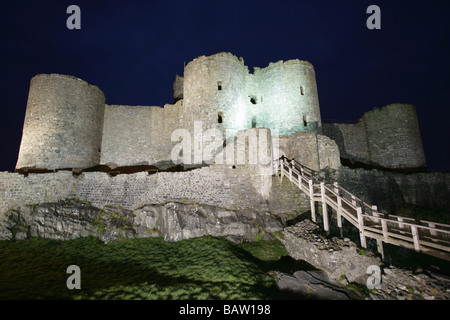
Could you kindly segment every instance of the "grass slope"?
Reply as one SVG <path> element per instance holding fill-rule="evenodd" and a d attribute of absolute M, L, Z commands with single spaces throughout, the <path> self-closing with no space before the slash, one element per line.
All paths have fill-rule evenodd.
<path fill-rule="evenodd" d="M 96 238 L 90 237 L 67 241 L 60 241 L 36 238 L 23 241 L 0 241 L 0 299 L 177 299 L 276 299 L 278 295 L 276 280 L 270 275 L 270 271 L 290 268 L 294 271 L 311 267 L 302 265 L 289 257 L 283 245 L 277 240 L 235 244 L 223 238 L 204 237 L 176 242 L 166 242 L 159 238 L 127 240 L 105 244 Z M 66 272 L 68 265 L 78 265 L 81 270 L 81 290 L 68 290 L 65 282 L 69 276 Z"/>

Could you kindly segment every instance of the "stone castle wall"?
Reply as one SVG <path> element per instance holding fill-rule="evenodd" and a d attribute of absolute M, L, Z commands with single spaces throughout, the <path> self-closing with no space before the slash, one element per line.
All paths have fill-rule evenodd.
<path fill-rule="evenodd" d="M 100 152 L 102 136 L 105 98 L 99 87 L 93 86 L 82 80 L 74 77 L 54 74 L 40 74 L 31 80 L 21 144 L 16 168 L 32 167 L 52 169 L 69 168 L 84 168 L 97 165 L 100 160 Z"/>
<path fill-rule="evenodd" d="M 309 62 L 297 60 L 280 61 L 250 73 L 243 60 L 229 53 L 221 53 L 207 57 L 202 55 L 185 66 L 184 77 L 177 77 L 174 86 L 174 104 L 161 107 L 145 106 L 106 105 L 104 96 L 100 89 L 74 77 L 58 75 L 38 75 L 31 82 L 21 146 L 16 169 L 31 168 L 54 169 L 80 169 L 103 165 L 110 167 L 152 165 L 162 170 L 174 167 L 172 151 L 178 142 L 171 139 L 175 129 L 187 129 L 191 140 L 191 151 L 207 146 L 211 141 L 203 136 L 207 129 L 216 128 L 228 138 L 228 129 L 234 134 L 244 131 L 260 133 L 257 128 L 266 127 L 270 129 L 272 140 L 279 137 L 280 154 L 294 159 L 314 170 L 330 169 L 341 170 L 340 158 L 385 168 L 402 169 L 421 168 L 426 166 L 415 109 L 412 105 L 396 104 L 366 112 L 356 124 L 322 124 L 314 68 Z M 217 164 L 180 173 L 162 172 L 152 175 L 143 172 L 113 177 L 101 172 L 85 172 L 77 176 L 64 171 L 42 175 L 30 174 L 26 177 L 16 174 L 1 173 L 0 190 L 0 210 L 7 210 L 22 205 L 56 201 L 72 196 L 91 202 L 96 206 L 113 205 L 134 208 L 145 204 L 173 200 L 186 200 L 234 209 L 261 206 L 273 211 L 285 210 L 303 212 L 309 210 L 306 196 L 279 184 L 272 174 L 272 163 L 262 166 Z M 338 180 L 367 192 L 374 204 L 379 199 L 394 204 L 421 197 L 416 189 L 400 188 L 400 178 L 364 172 L 353 175 L 343 167 Z M 387 190 L 373 189 L 376 185 L 388 186 L 390 196 L 383 198 Z M 373 176 L 379 183 L 364 187 Z M 269 144 L 270 155 L 277 155 Z M 224 144 L 226 150 L 234 136 Z M 259 151 L 246 149 L 247 154 Z"/>
<path fill-rule="evenodd" d="M 254 81 L 258 83 L 259 92 L 253 94 L 258 97 L 259 101 L 258 100 L 251 118 L 255 117 L 257 126 L 265 126 L 274 129 L 278 129 L 281 135 L 288 135 L 297 132 L 321 131 L 321 120 L 316 79 L 314 68 L 309 62 L 297 60 L 288 60 L 270 64 L 265 68 L 256 68 L 254 75 Z M 252 94 L 250 90 L 248 94 Z"/>
<path fill-rule="evenodd" d="M 340 149 L 341 157 L 350 161 L 364 163 L 378 168 L 397 169 L 421 169 L 426 168 L 426 162 L 416 112 L 414 106 L 407 104 L 391 104 L 380 109 L 377 108 L 365 113 L 355 124 L 327 123 L 323 123 L 323 134 L 336 141 Z"/>
<path fill-rule="evenodd" d="M 146 106 L 131 106 L 105 105 L 105 115 L 103 133 L 102 148 L 100 164 L 105 165 L 125 166 L 142 165 L 155 165 L 164 167 L 164 163 L 170 162 L 173 143 L 171 140 L 171 134 L 177 128 L 182 127 L 183 111 L 181 101 L 173 105 L 167 105 L 163 108 Z"/>
<path fill-rule="evenodd" d="M 222 132 L 223 138 L 228 139 L 239 131 L 255 127 L 265 127 L 271 129 L 273 136 L 283 136 L 288 137 L 292 156 L 299 159 L 306 157 L 303 150 L 310 148 L 315 157 L 302 164 L 318 169 L 339 166 L 338 153 L 333 143 L 317 138 L 322 132 L 337 143 L 342 158 L 355 162 L 367 163 L 376 167 L 399 169 L 424 168 L 426 164 L 415 109 L 412 105 L 396 104 L 366 112 L 356 124 L 326 124 L 322 127 L 314 67 L 309 62 L 297 60 L 282 61 L 271 63 L 265 68 L 255 68 L 254 73 L 250 73 L 243 60 L 229 53 L 220 53 L 210 56 L 201 56 L 188 63 L 184 71 L 184 77 L 177 76 L 174 85 L 174 99 L 178 102 L 163 107 L 105 105 L 105 98 L 100 89 L 74 77 L 53 74 L 36 76 L 32 79 L 23 131 L 23 136 L 16 169 L 82 169 L 98 165 L 119 166 L 152 165 L 165 170 L 173 165 L 171 152 L 175 143 L 171 140 L 172 134 L 176 129 L 187 129 L 192 139 L 192 150 L 206 147 L 208 141 L 199 135 L 212 128 Z M 301 144 L 307 138 L 294 135 L 301 132 L 314 133 L 316 148 L 310 143 Z M 195 125 L 200 122 L 201 131 L 195 130 Z"/>
<path fill-rule="evenodd" d="M 323 134 L 329 137 L 335 141 L 339 147 L 341 158 L 347 159 L 358 162 L 368 162 L 370 158 L 367 142 L 367 138 L 364 121 L 360 120 L 354 124 L 340 123 L 323 123 Z"/>
<path fill-rule="evenodd" d="M 213 125 L 218 123 L 219 115 L 222 130 L 230 129 L 234 132 L 253 127 L 266 127 L 272 130 L 278 130 L 280 135 L 286 135 L 296 132 L 320 131 L 321 121 L 316 81 L 314 68 L 309 62 L 297 60 L 281 61 L 269 64 L 267 68 L 255 68 L 254 73 L 250 73 L 243 60 L 229 53 L 221 53 L 211 56 L 202 56 L 190 62 L 185 68 L 183 97 L 186 110 L 186 123 L 200 120 L 205 121 Z"/>
<path fill-rule="evenodd" d="M 416 113 L 414 106 L 406 104 L 391 104 L 380 109 L 374 109 L 364 114 L 363 117 L 366 128 L 370 159 L 373 164 L 388 168 L 421 168 L 426 167 L 424 152 L 422 144 L 419 126 Z"/>
<path fill-rule="evenodd" d="M 145 172 L 112 176 L 103 172 L 85 172 L 75 176 L 69 171 L 59 171 L 52 173 L 23 175 L 18 173 L 0 172 L 0 215 L 11 209 L 23 209 L 28 205 L 32 205 L 55 202 L 69 198 L 75 198 L 86 201 L 99 208 L 109 205 L 133 210 L 147 204 L 165 203 L 171 201 L 203 204 L 235 210 L 255 209 L 264 210 L 276 213 L 303 212 L 309 210 L 309 203 L 304 195 L 296 188 L 288 185 L 281 186 L 278 178 L 270 176 L 266 177 L 275 183 L 276 188 L 265 197 L 261 195 L 261 189 L 266 187 L 267 182 L 252 178 L 247 167 L 233 169 L 224 165 L 215 165 L 182 172 L 161 172 L 150 175 Z"/>
<path fill-rule="evenodd" d="M 185 109 L 186 124 L 192 125 L 195 121 L 202 121 L 207 129 L 219 125 L 219 114 L 223 120 L 220 126 L 223 130 L 230 129 L 234 131 L 246 129 L 244 100 L 245 90 L 245 82 L 248 69 L 244 64 L 242 59 L 239 59 L 232 54 L 224 53 L 211 56 L 201 56 L 188 63 L 185 68 L 184 73 L 183 105 Z"/>
<path fill-rule="evenodd" d="M 313 170 L 319 171 L 328 167 L 330 169 L 337 169 L 341 166 L 338 146 L 335 142 L 326 136 L 318 134 L 314 132 L 299 132 L 289 136 L 287 143 L 283 144 L 286 149 L 286 156 L 290 159 L 294 159 L 303 165 Z"/>

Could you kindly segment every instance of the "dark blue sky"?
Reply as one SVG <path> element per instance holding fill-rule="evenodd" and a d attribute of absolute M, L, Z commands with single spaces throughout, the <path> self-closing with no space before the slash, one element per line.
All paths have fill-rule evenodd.
<path fill-rule="evenodd" d="M 0 171 L 13 171 L 17 160 L 30 80 L 34 75 L 42 73 L 57 73 L 73 75 L 98 86 L 105 94 L 107 104 L 148 105 L 162 105 L 172 102 L 172 85 L 176 74 L 182 75 L 184 64 L 199 56 L 225 51 L 242 56 L 249 67 L 265 67 L 271 62 L 298 58 L 309 61 L 315 66 L 323 121 L 355 121 L 366 111 L 392 103 L 410 103 L 416 106 L 428 165 L 431 171 L 450 171 L 450 136 L 448 132 L 450 125 L 450 63 L 448 59 L 450 51 L 450 1 L 442 0 L 418 1 L 411 0 L 379 1 L 350 0 L 342 1 L 259 1 L 253 0 L 225 1 L 2 1 L 0 5 L 1 18 L 0 23 L 1 46 L 0 55 L 0 94 L 2 115 L 0 126 L 2 139 Z M 76 3 L 81 9 L 81 30 L 66 29 L 67 7 Z M 381 8 L 381 30 L 368 30 L 366 8 L 374 3 Z"/>

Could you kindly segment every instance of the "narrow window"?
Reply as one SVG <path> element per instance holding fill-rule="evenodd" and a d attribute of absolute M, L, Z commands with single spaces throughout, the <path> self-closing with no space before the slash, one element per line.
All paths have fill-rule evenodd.
<path fill-rule="evenodd" d="M 252 118 L 252 123 L 251 124 L 252 128 L 256 128 L 256 118 L 254 115 Z"/>
<path fill-rule="evenodd" d="M 220 112 L 219 111 L 218 118 L 218 123 L 223 123 L 223 114 Z"/>
<path fill-rule="evenodd" d="M 300 91 L 301 95 L 304 95 L 304 91 L 303 86 L 300 86 Z"/>
<path fill-rule="evenodd" d="M 222 89 L 222 81 L 218 81 L 217 86 L 218 86 L 218 90 L 221 91 Z"/>
<path fill-rule="evenodd" d="M 304 114 L 303 119 L 303 125 L 306 126 L 307 126 L 306 116 Z"/>

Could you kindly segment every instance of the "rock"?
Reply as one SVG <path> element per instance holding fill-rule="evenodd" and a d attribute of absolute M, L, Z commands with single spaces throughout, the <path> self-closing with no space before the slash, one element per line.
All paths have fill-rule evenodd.
<path fill-rule="evenodd" d="M 423 296 L 425 300 L 435 300 L 435 297 L 433 296 L 428 295 L 427 293 L 423 293 Z"/>
<path fill-rule="evenodd" d="M 18 231 L 15 235 L 15 239 L 18 240 L 23 240 L 27 239 L 27 234 L 26 232 L 21 230 L 22 231 Z"/>
<path fill-rule="evenodd" d="M 375 294 L 374 295 L 371 291 L 369 294 L 369 295 L 372 300 L 381 300 L 379 296 Z"/>
<path fill-rule="evenodd" d="M 278 281 L 278 286 L 282 293 L 282 298 L 287 298 L 292 297 L 297 298 L 327 300 L 355 300 L 360 299 L 356 293 L 346 288 L 333 283 L 330 280 L 325 274 L 319 271 L 297 271 L 292 275 L 286 274 L 282 274 Z"/>
<path fill-rule="evenodd" d="M 382 263 L 380 259 L 372 256 L 358 254 L 356 245 L 352 246 L 332 248 L 333 246 L 323 233 L 318 225 L 307 219 L 306 219 L 284 230 L 283 235 L 280 239 L 285 246 L 288 252 L 294 259 L 303 260 L 324 271 L 330 279 L 337 282 L 344 274 L 349 282 L 356 282 L 365 286 L 366 281 L 369 276 L 366 272 L 369 265 L 376 265 L 380 266 Z M 297 236 L 292 233 L 293 229 L 298 232 L 305 229 L 315 230 L 317 237 L 314 241 Z M 327 246 L 325 240 L 330 243 Z M 318 239 L 322 240 L 320 243 Z"/>
<path fill-rule="evenodd" d="M 391 275 L 392 274 L 392 270 L 388 268 L 384 268 L 383 270 L 386 275 Z"/>
<path fill-rule="evenodd" d="M 398 284 L 397 286 L 400 290 L 407 291 L 407 290 L 406 286 L 402 285 L 403 284 Z"/>
<path fill-rule="evenodd" d="M 161 236 L 168 241 L 175 241 L 208 235 L 225 237 L 236 242 L 253 241 L 259 233 L 262 239 L 271 239 L 270 233 L 282 230 L 282 225 L 278 218 L 267 212 L 240 211 L 238 212 L 206 205 L 171 202 L 164 204 L 150 204 L 135 210 L 129 210 L 108 206 L 102 209 L 94 207 L 88 203 L 75 199 L 69 199 L 56 203 L 41 204 L 30 207 L 30 212 L 20 212 L 16 210 L 11 210 L 1 217 L 0 226 L 0 239 L 11 239 L 22 240 L 31 236 L 65 240 L 88 236 L 95 236 L 106 242 L 114 241 L 125 238 L 140 238 Z"/>
<path fill-rule="evenodd" d="M 159 205 L 148 205 L 133 212 L 136 216 L 134 223 L 138 232 L 142 229 L 151 229 L 156 231 L 168 241 L 177 241 L 190 238 L 209 235 L 214 236 L 221 236 L 233 241 L 253 241 L 258 233 L 263 232 L 263 239 L 266 233 L 270 233 L 282 230 L 282 226 L 278 219 L 269 213 L 240 212 L 230 211 L 206 205 L 187 204 L 175 203 L 168 203 L 163 206 Z"/>

